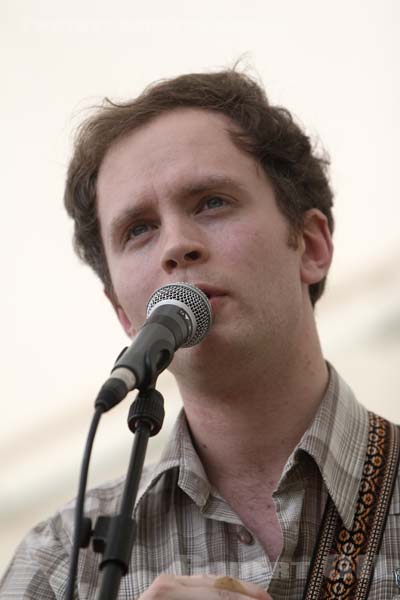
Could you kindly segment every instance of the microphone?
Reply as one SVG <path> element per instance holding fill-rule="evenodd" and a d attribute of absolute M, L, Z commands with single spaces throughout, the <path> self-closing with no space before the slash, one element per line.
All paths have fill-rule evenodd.
<path fill-rule="evenodd" d="M 172 360 L 175 352 L 178 348 L 194 346 L 206 336 L 211 326 L 212 320 L 211 306 L 205 293 L 195 286 L 191 284 L 181 282 L 166 285 L 159 288 L 152 294 L 147 305 L 147 319 L 129 346 L 118 357 L 109 377 L 100 390 L 95 403 L 95 407 L 102 406 L 105 411 L 109 410 L 121 401 L 133 389 L 143 389 L 154 385 L 159 374 L 166 369 Z"/>

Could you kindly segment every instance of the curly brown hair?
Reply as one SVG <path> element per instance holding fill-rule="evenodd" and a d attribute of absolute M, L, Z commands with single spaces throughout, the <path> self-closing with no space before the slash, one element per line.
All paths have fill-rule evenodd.
<path fill-rule="evenodd" d="M 102 281 L 107 291 L 112 293 L 112 283 L 101 238 L 96 202 L 96 187 L 99 168 L 106 153 L 114 142 L 163 113 L 182 107 L 199 108 L 225 114 L 236 125 L 229 133 L 234 143 L 244 151 L 250 154 L 262 167 L 272 183 L 279 208 L 288 221 L 290 228 L 289 244 L 295 247 L 297 234 L 301 231 L 305 212 L 312 208 L 318 208 L 326 216 L 330 232 L 333 233 L 334 223 L 332 212 L 333 195 L 328 178 L 329 159 L 324 155 L 318 155 L 309 138 L 295 122 L 289 111 L 281 107 L 271 105 L 262 87 L 246 74 L 232 69 L 214 73 L 197 73 L 184 75 L 152 84 L 142 94 L 132 101 L 117 104 L 106 98 L 103 103 L 79 128 L 75 139 L 74 152 L 68 168 L 64 199 L 66 210 L 74 220 L 74 246 L 81 259 L 93 268 Z M 322 294 L 326 282 L 326 278 L 309 286 L 309 293 L 313 306 Z"/>

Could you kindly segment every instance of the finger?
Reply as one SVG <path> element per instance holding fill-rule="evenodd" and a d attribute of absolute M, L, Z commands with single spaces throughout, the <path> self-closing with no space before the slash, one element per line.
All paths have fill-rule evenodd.
<path fill-rule="evenodd" d="M 166 574 L 162 574 L 155 579 L 152 584 L 141 597 L 141 600 L 248 600 L 252 599 L 257 600 L 271 600 L 270 595 L 258 586 L 254 584 L 242 581 L 226 576 L 203 575 L 193 576 L 177 576 Z"/>
<path fill-rule="evenodd" d="M 253 598 L 261 600 L 266 600 L 270 597 L 263 589 L 256 585 L 252 583 L 248 582 L 244 582 L 240 580 L 227 576 L 217 577 L 214 583 L 214 587 L 221 589 L 227 590 L 241 594 L 250 596 Z"/>
<path fill-rule="evenodd" d="M 196 576 L 177 576 L 176 579 L 181 585 L 191 587 L 206 587 L 226 590 L 254 598 L 258 600 L 270 600 L 270 595 L 257 585 L 227 576 L 203 575 L 198 575 Z"/>

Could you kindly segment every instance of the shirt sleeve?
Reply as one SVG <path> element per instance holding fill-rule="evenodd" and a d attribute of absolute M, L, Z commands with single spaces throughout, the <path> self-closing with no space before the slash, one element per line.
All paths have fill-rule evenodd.
<path fill-rule="evenodd" d="M 40 524 L 30 531 L 18 547 L 13 558 L 10 563 L 0 582 L 0 600 L 58 600 L 65 597 L 69 567 L 69 558 L 64 541 L 60 539 L 54 520 L 50 520 Z"/>

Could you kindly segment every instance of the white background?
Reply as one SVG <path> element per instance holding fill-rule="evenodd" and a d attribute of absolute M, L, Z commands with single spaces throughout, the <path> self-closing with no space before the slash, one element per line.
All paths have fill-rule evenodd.
<path fill-rule="evenodd" d="M 48 0 L 3 0 L 0 10 L 1 121 L 2 297 L 1 323 L 2 381 L 0 432 L 0 570 L 4 567 L 25 530 L 75 494 L 80 458 L 96 392 L 126 341 L 94 275 L 75 258 L 70 245 L 72 227 L 62 207 L 63 186 L 74 128 L 86 114 L 86 109 L 106 96 L 119 100 L 133 97 L 154 80 L 187 72 L 230 66 L 244 54 L 242 64 L 263 81 L 270 99 L 291 109 L 312 136 L 320 139 L 332 157 L 332 180 L 336 195 L 336 253 L 327 293 L 316 314 L 326 355 L 349 381 L 365 405 L 400 421 L 400 248 L 398 175 L 400 127 L 399 106 L 400 4 L 395 0 L 290 1 L 230 0 L 127 2 L 71 1 L 63 4 Z M 125 472 L 132 437 L 125 424 L 128 402 L 104 419 L 97 440 L 90 483 Z M 172 379 L 166 374 L 160 383 L 166 397 L 167 419 L 166 433 L 179 405 Z M 165 436 L 152 442 L 152 457 L 157 454 Z"/>

